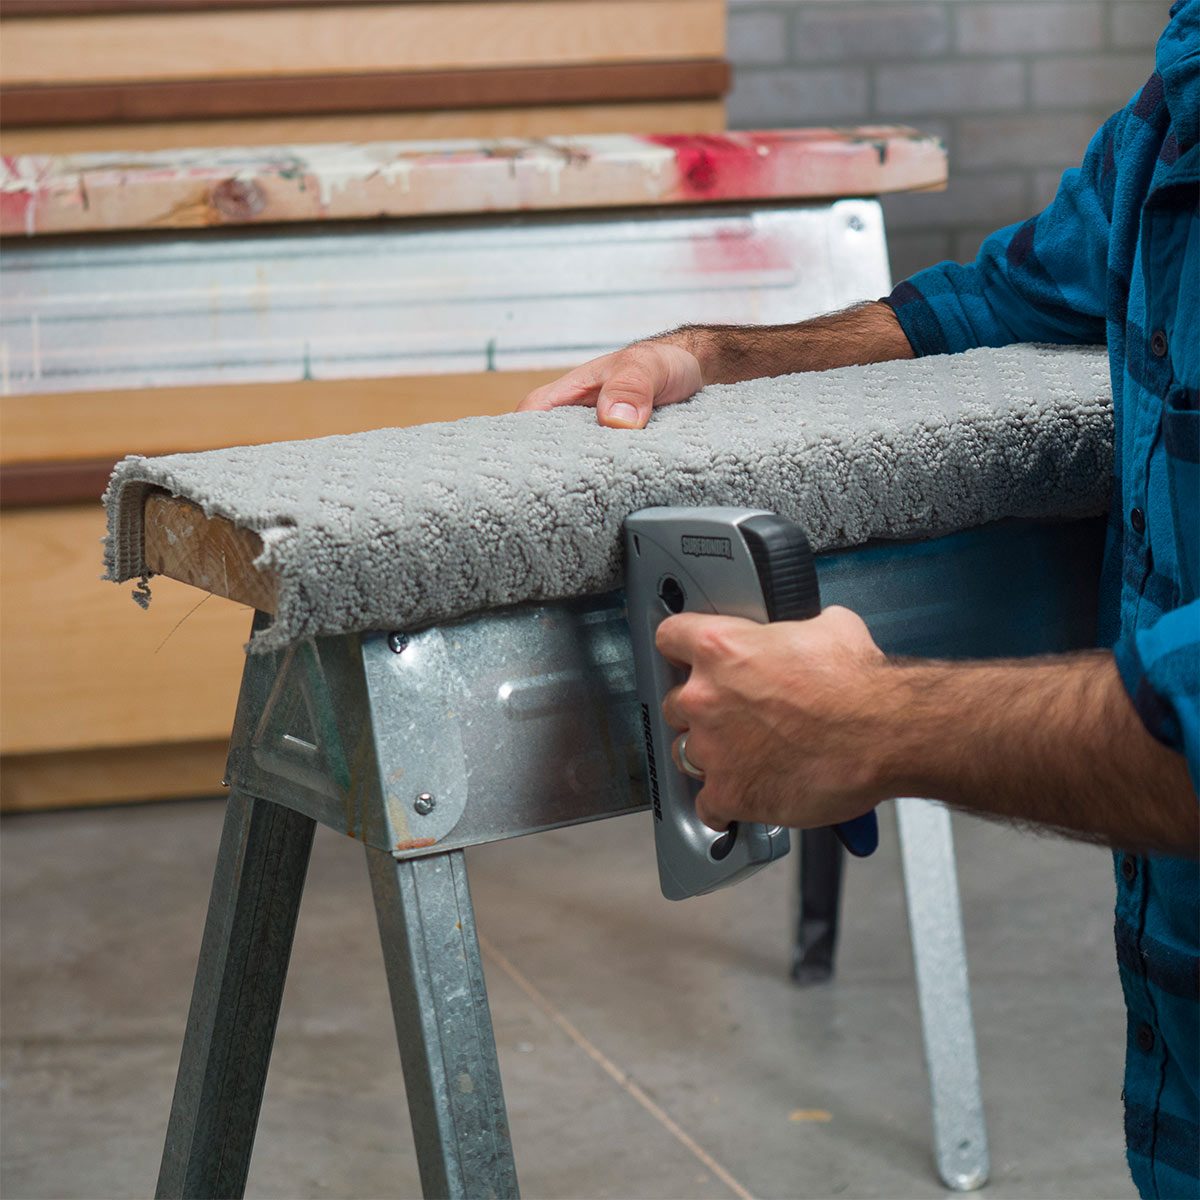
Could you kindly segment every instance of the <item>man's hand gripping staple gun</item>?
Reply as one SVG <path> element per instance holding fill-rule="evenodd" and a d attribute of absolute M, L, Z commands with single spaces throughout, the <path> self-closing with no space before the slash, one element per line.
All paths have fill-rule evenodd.
<path fill-rule="evenodd" d="M 799 527 L 774 513 L 754 509 L 659 507 L 634 512 L 626 519 L 626 595 L 662 891 L 668 899 L 684 899 L 736 883 L 789 851 L 789 833 L 784 827 L 739 823 L 720 834 L 706 827 L 696 815 L 695 796 L 702 784 L 676 769 L 669 753 L 674 734 L 663 718 L 662 703 L 667 692 L 687 677 L 656 652 L 655 639 L 658 624 L 669 615 L 684 611 L 737 616 L 760 622 L 815 618 L 821 610 L 817 575 L 807 538 Z M 874 811 L 835 827 L 840 840 L 856 856 L 870 855 L 879 841 Z"/>

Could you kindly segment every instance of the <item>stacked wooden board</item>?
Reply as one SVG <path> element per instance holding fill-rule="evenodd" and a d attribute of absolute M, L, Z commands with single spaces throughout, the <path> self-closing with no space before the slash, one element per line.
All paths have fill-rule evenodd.
<path fill-rule="evenodd" d="M 723 98 L 730 80 L 725 54 L 725 0 L 5 0 L 0 21 L 0 104 L 4 112 L 3 149 L 8 154 L 317 142 L 657 131 L 715 132 L 724 128 Z"/>
<path fill-rule="evenodd" d="M 7 160 L 0 165 L 0 265 L 5 277 L 0 345 L 0 614 L 0 786 L 4 809 L 206 793 L 218 789 L 250 613 L 216 596 L 199 604 L 184 586 L 157 579 L 149 612 L 138 612 L 127 591 L 100 582 L 101 491 L 115 458 L 304 437 L 508 410 L 561 366 L 683 320 L 783 322 L 886 290 L 886 253 L 878 204 L 850 198 L 944 184 L 946 156 L 937 141 L 906 130 L 874 128 L 706 136 L 614 137 L 477 143 L 335 147 Z"/>

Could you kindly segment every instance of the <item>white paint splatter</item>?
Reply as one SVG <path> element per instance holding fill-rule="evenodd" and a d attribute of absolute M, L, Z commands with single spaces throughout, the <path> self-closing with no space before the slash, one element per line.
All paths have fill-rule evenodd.
<path fill-rule="evenodd" d="M 522 157 L 521 161 L 532 167 L 537 173 L 548 177 L 550 194 L 556 196 L 561 194 L 561 176 L 568 162 L 565 158 L 551 152 L 543 150 Z"/>
<path fill-rule="evenodd" d="M 0 177 L 0 191 L 12 195 L 24 194 L 28 197 L 23 214 L 26 235 L 32 237 L 36 232 L 36 218 L 38 202 L 46 185 L 48 164 L 45 158 L 34 156 L 16 156 L 5 161 L 3 173 Z"/>
<path fill-rule="evenodd" d="M 46 160 L 33 156 L 16 156 L 8 160 L 3 176 L 0 180 L 0 191 L 11 194 L 15 194 L 24 192 L 34 194 L 40 189 L 43 183 L 43 176 L 40 169 Z"/>
<path fill-rule="evenodd" d="M 317 145 L 295 147 L 293 151 L 299 166 L 316 184 L 321 207 L 328 207 L 335 193 L 342 191 L 351 184 L 365 182 L 377 175 L 389 184 L 398 181 L 403 193 L 411 191 L 411 174 L 418 160 L 415 144 L 405 144 L 402 149 L 394 143 L 343 143 L 323 146 Z"/>

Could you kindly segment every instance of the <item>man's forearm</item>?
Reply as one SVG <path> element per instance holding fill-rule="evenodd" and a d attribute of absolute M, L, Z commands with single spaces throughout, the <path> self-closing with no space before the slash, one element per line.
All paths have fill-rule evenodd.
<path fill-rule="evenodd" d="M 1200 846 L 1200 811 L 1183 756 L 1161 745 L 1147 732 L 1127 696 L 1110 652 L 1094 652 L 1013 663 L 895 663 L 884 686 L 892 728 L 883 769 L 887 794 L 924 796 L 1009 820 L 1039 824 L 1126 850 L 1154 850 L 1195 857 Z"/>
<path fill-rule="evenodd" d="M 914 357 L 910 345 L 891 308 L 882 302 L 871 302 L 795 324 L 764 326 L 686 326 L 662 337 L 691 351 L 700 362 L 705 384 L 738 382 L 742 380 Z"/>

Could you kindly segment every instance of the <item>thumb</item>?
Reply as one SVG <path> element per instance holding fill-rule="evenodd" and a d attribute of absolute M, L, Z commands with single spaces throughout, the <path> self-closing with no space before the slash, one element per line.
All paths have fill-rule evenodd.
<path fill-rule="evenodd" d="M 619 428 L 642 428 L 647 424 L 653 407 L 655 387 L 649 372 L 635 365 L 615 375 L 605 382 L 600 391 L 596 404 L 598 421 L 602 425 Z"/>

